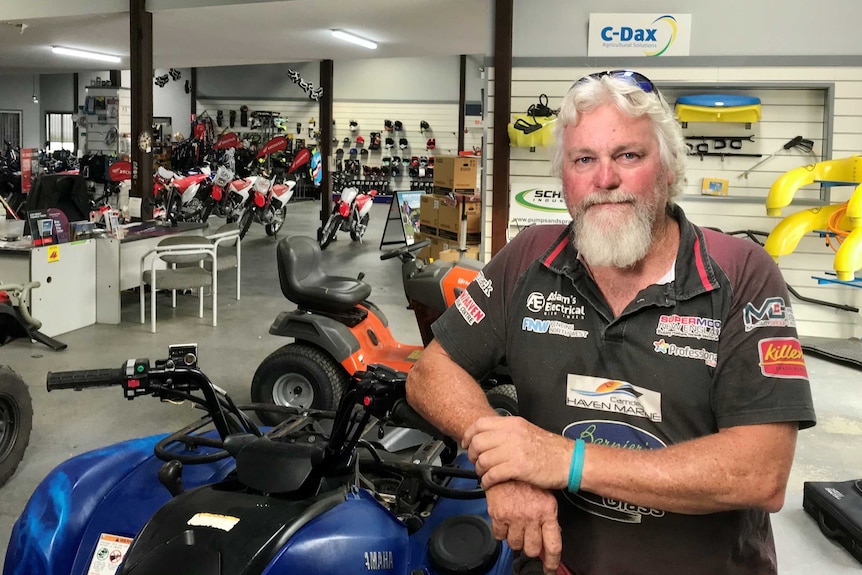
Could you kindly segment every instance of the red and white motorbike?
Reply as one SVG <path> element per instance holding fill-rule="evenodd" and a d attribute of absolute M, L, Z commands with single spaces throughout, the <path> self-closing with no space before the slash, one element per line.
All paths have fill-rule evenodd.
<path fill-rule="evenodd" d="M 213 146 L 213 150 L 220 153 L 219 160 L 213 164 L 216 169 L 212 179 L 212 184 L 209 197 L 204 199 L 204 204 L 201 219 L 205 222 L 211 214 L 225 218 L 230 222 L 236 221 L 238 217 L 238 211 L 230 203 L 230 190 L 229 185 L 235 180 L 235 151 L 241 144 L 237 134 L 229 132 L 220 136 Z"/>
<path fill-rule="evenodd" d="M 348 187 L 343 189 L 339 199 L 335 201 L 329 218 L 319 233 L 319 242 L 321 249 L 325 249 L 334 239 L 339 230 L 349 232 L 352 241 L 361 241 L 370 220 L 370 211 L 373 205 L 373 199 L 377 194 L 377 190 L 371 190 L 367 192 L 361 192 L 355 187 Z"/>
<path fill-rule="evenodd" d="M 276 183 L 276 175 L 273 171 L 272 177 L 260 176 L 232 182 L 229 186 L 231 197 L 231 204 L 240 207 L 239 223 L 240 237 L 244 237 L 254 220 L 265 226 L 266 235 L 275 236 L 283 225 L 286 214 L 286 205 L 292 196 L 296 181 L 286 180 L 284 184 Z M 285 136 L 274 136 L 258 153 L 255 159 L 261 159 L 273 153 L 286 149 L 287 143 Z M 304 148 L 297 152 L 287 172 L 288 176 L 300 167 L 309 163 L 311 155 L 308 149 Z"/>
<path fill-rule="evenodd" d="M 199 172 L 187 175 L 180 175 L 161 166 L 157 170 L 154 180 L 154 195 L 156 199 L 161 201 L 166 212 L 166 217 L 174 221 L 185 221 L 192 222 L 203 221 L 204 205 L 211 196 L 212 179 L 212 173 L 209 167 L 202 167 Z"/>

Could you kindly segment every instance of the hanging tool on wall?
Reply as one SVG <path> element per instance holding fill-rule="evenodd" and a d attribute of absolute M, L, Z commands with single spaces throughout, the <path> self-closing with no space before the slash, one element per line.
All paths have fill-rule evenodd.
<path fill-rule="evenodd" d="M 717 150 L 729 147 L 735 150 L 741 150 L 743 145 L 743 141 L 749 141 L 753 142 L 755 136 L 752 134 L 747 136 L 719 136 L 697 135 L 685 136 L 685 140 L 700 140 L 703 142 L 695 146 L 696 150 L 700 152 L 705 152 L 709 151 L 708 145 L 710 141 L 713 143 L 713 149 Z M 691 148 L 692 144 L 686 144 Z"/>
<path fill-rule="evenodd" d="M 723 152 L 711 152 L 689 151 L 688 156 L 699 156 L 702 162 L 704 157 L 720 157 L 722 160 L 726 157 L 752 157 L 759 158 L 763 156 L 763 154 L 749 153 Z"/>
<path fill-rule="evenodd" d="M 803 138 L 802 136 L 796 136 L 783 145 L 783 146 L 743 172 L 738 175 L 737 179 L 745 177 L 755 169 L 765 163 L 783 150 L 797 149 L 813 156 L 813 147 L 814 143 L 813 140 Z"/>

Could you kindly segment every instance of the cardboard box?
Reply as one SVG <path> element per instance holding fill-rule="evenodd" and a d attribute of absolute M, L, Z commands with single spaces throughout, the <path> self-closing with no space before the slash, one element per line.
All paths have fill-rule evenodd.
<path fill-rule="evenodd" d="M 435 156 L 433 184 L 436 193 L 438 187 L 448 191 L 440 193 L 460 193 L 474 195 L 478 187 L 478 158 L 474 157 L 450 156 Z"/>
<path fill-rule="evenodd" d="M 461 218 L 461 201 L 456 205 L 447 201 L 440 203 L 438 210 L 438 233 L 444 231 L 458 233 L 460 232 Z M 481 202 L 464 202 L 464 209 L 467 219 L 467 233 L 479 233 L 481 230 Z"/>
<path fill-rule="evenodd" d="M 465 196 L 469 198 L 474 198 L 478 199 L 479 195 L 479 189 L 475 188 L 471 189 L 467 188 L 452 188 L 435 185 L 432 190 L 434 195 L 447 197 L 458 196 Z"/>
<path fill-rule="evenodd" d="M 438 226 L 438 214 L 441 198 L 427 194 L 423 194 L 420 199 L 420 230 L 422 227 L 431 228 L 434 230 L 433 235 L 436 235 L 436 230 Z"/>
<path fill-rule="evenodd" d="M 417 253 L 417 257 L 426 261 L 427 262 L 438 259 L 441 250 L 444 249 L 441 241 L 438 237 L 425 234 L 420 232 L 414 234 L 414 242 L 427 240 L 431 243 Z"/>
<path fill-rule="evenodd" d="M 462 256 L 460 251 L 455 248 L 451 248 L 440 251 L 437 259 L 441 261 L 456 261 L 460 260 Z M 477 260 L 479 259 L 479 246 L 476 245 L 466 246 L 466 250 L 462 257 Z"/>

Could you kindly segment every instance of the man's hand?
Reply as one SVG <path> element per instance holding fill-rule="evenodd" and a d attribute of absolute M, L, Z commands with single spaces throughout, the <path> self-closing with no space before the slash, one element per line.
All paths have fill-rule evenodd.
<path fill-rule="evenodd" d="M 562 548 L 562 539 L 557 517 L 557 501 L 551 493 L 522 482 L 512 481 L 496 485 L 486 490 L 486 495 L 489 515 L 492 521 L 492 530 L 495 538 L 507 541 L 512 550 L 521 550 L 529 557 L 542 557 L 545 571 L 553 573 L 560 564 Z"/>
<path fill-rule="evenodd" d="M 520 417 L 495 417 L 479 418 L 466 431 L 462 440 L 462 447 L 468 449 L 468 454 L 482 480 L 482 485 L 486 490 L 497 484 L 512 480 L 522 481 L 544 489 L 558 489 L 566 487 L 573 448 L 573 441 L 546 431 Z"/>

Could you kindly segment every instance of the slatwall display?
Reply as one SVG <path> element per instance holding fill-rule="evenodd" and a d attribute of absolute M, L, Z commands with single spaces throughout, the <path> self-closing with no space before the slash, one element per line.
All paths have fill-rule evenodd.
<path fill-rule="evenodd" d="M 678 67 L 636 68 L 653 80 L 672 104 L 681 94 L 728 93 L 756 96 L 761 99 L 762 120 L 748 126 L 732 123 L 687 123 L 686 135 L 751 136 L 738 152 L 763 154 L 762 158 L 746 157 L 689 157 L 685 194 L 680 203 L 691 220 L 700 225 L 715 227 L 728 232 L 746 230 L 770 232 L 783 217 L 810 207 L 824 195 L 834 204 L 847 201 L 855 188 L 848 186 L 825 188 L 810 186 L 799 191 L 780 217 L 767 217 L 763 201 L 775 179 L 788 170 L 825 159 L 838 159 L 862 154 L 862 67 L 744 67 L 686 68 Z M 780 258 L 779 265 L 788 284 L 806 297 L 862 308 L 862 289 L 833 283 L 820 284 L 812 276 L 829 278 L 835 252 L 814 232 L 803 238 L 794 253 Z M 556 108 L 573 81 L 596 70 L 583 68 L 525 67 L 512 69 L 512 114 L 523 114 L 543 93 L 548 96 L 550 108 Z M 838 338 L 862 337 L 862 315 L 792 299 L 800 334 Z M 511 188 L 528 183 L 559 187 L 559 181 L 549 175 L 550 150 L 511 147 Z M 489 142 L 485 148 L 485 239 L 490 238 L 493 160 L 492 129 L 494 102 L 493 69 L 488 69 L 487 116 Z M 728 197 L 702 196 L 702 178 L 721 178 L 729 180 Z M 781 149 L 796 135 L 813 141 L 813 154 L 797 148 Z M 742 172 L 778 150 L 774 156 L 744 178 L 738 177 Z M 490 258 L 490 241 L 483 242 L 484 260 Z"/>
<path fill-rule="evenodd" d="M 369 148 L 371 132 L 381 132 L 381 150 L 370 151 L 364 162 L 371 166 L 380 166 L 384 157 L 398 156 L 408 160 L 413 156 L 457 155 L 458 103 L 379 103 L 340 101 L 333 103 L 334 135 L 338 142 L 332 148 L 333 156 L 328 164 L 333 170 L 336 149 L 344 149 L 344 159 L 349 158 L 350 148 L 357 148 L 357 159 L 361 148 Z M 205 111 L 214 119 L 220 109 L 223 115 L 222 127 L 216 126 L 216 132 L 233 131 L 241 135 L 256 133 L 249 128 L 252 122 L 251 114 L 256 110 L 278 112 L 281 118 L 287 118 L 285 135 L 304 140 L 307 146 L 316 142 L 309 134 L 309 121 L 314 118 L 317 131 L 321 129 L 318 103 L 310 100 L 198 100 L 196 106 L 198 115 Z M 464 139 L 466 150 L 481 146 L 483 133 L 481 127 L 468 129 Z M 401 177 L 390 179 L 390 190 L 410 189 L 410 178 L 405 164 Z M 384 120 L 402 121 L 403 132 L 385 132 Z M 249 127 L 240 127 L 240 108 L 243 104 L 249 107 Z M 236 110 L 236 121 L 233 128 L 229 127 L 229 110 Z M 396 146 L 389 150 L 384 147 L 385 137 L 392 137 Z M 433 150 L 425 147 L 429 138 L 435 138 L 436 146 Z M 420 133 L 420 123 L 424 119 L 431 129 Z M 407 138 L 408 147 L 402 150 L 398 145 L 401 138 Z M 360 135 L 365 139 L 364 145 L 358 146 L 355 139 Z M 354 132 L 350 128 L 350 121 L 358 122 Z M 342 143 L 345 138 L 349 139 L 349 144 Z M 297 132 L 297 123 L 302 124 Z"/>

